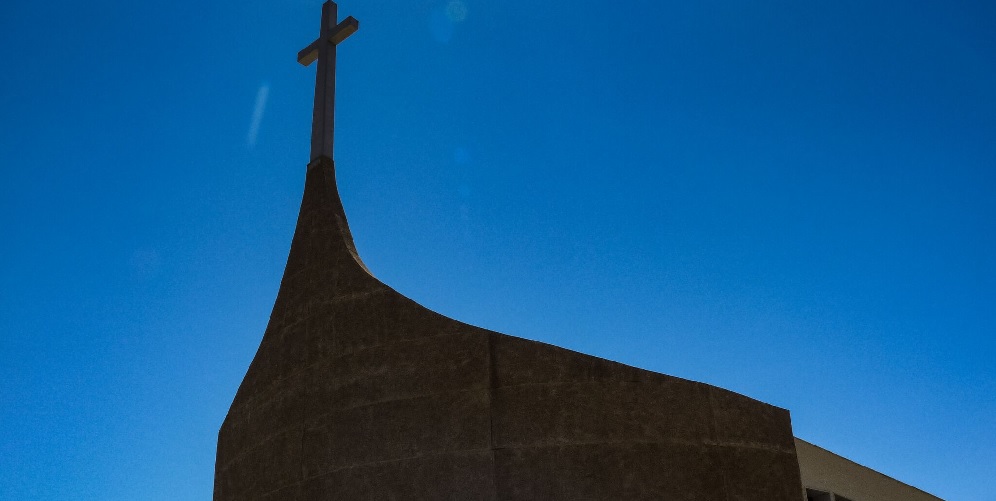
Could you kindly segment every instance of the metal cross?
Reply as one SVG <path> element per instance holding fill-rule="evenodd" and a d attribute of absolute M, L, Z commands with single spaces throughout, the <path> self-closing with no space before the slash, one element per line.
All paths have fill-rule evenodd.
<path fill-rule="evenodd" d="M 358 30 L 359 23 L 351 15 L 337 25 L 337 4 L 331 0 L 323 3 L 320 37 L 307 47 L 299 52 L 297 58 L 302 65 L 307 66 L 317 59 L 318 61 L 313 116 L 313 124 L 311 144 L 311 162 L 322 156 L 332 159 L 333 145 L 336 45 Z"/>

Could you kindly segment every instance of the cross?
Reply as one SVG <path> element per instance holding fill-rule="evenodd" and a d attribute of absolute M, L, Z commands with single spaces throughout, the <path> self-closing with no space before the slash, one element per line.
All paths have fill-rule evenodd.
<path fill-rule="evenodd" d="M 334 1 L 328 0 L 323 4 L 320 37 L 298 53 L 297 61 L 306 67 L 317 59 L 318 63 L 316 79 L 311 146 L 311 162 L 322 156 L 332 159 L 333 143 L 335 79 L 336 45 L 357 31 L 359 23 L 351 15 L 337 25 L 337 6 Z"/>

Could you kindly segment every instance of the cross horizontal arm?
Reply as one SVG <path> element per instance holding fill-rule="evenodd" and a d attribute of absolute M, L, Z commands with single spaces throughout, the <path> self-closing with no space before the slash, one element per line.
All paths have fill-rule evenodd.
<path fill-rule="evenodd" d="M 351 16 L 349 16 L 337 25 L 333 30 L 332 36 L 330 38 L 330 42 L 334 44 L 338 44 L 357 31 L 359 25 L 358 20 Z"/>
<path fill-rule="evenodd" d="M 331 35 L 327 39 L 329 43 L 336 45 L 344 40 L 357 31 L 359 24 L 357 20 L 351 16 L 349 16 L 332 29 Z M 304 66 L 308 66 L 320 56 L 320 45 L 325 40 L 324 36 L 313 42 L 307 47 L 299 52 L 297 58 L 298 62 Z"/>
<path fill-rule="evenodd" d="M 318 58 L 320 53 L 319 48 L 319 44 L 323 42 L 320 38 L 298 53 L 297 58 L 298 62 L 304 66 L 308 66 Z"/>

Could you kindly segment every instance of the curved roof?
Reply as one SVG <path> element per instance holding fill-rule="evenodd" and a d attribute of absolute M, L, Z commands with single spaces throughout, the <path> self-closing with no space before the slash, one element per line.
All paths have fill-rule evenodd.
<path fill-rule="evenodd" d="M 355 250 L 335 183 L 334 163 L 321 156 L 309 165 L 301 209 L 283 279 L 266 331 L 219 434 L 214 500 L 423 499 L 661 499 L 799 501 L 802 490 L 788 412 L 733 392 L 474 327 L 426 309 L 371 276 Z"/>

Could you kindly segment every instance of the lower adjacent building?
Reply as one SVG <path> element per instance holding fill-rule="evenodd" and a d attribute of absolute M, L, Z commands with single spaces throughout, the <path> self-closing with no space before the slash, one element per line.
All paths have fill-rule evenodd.
<path fill-rule="evenodd" d="M 940 498 L 927 493 L 798 438 L 795 443 L 801 476 L 801 480 L 806 492 L 806 501 L 940 501 Z"/>

